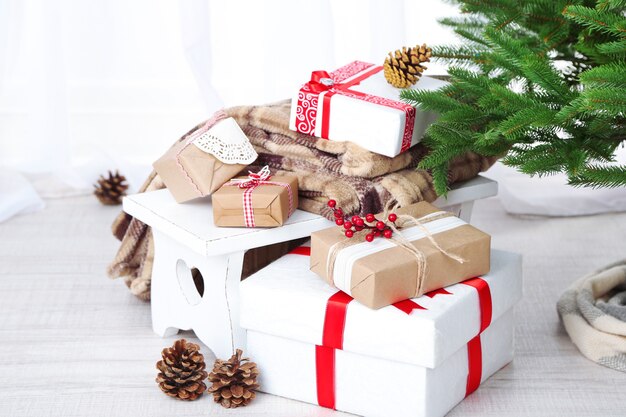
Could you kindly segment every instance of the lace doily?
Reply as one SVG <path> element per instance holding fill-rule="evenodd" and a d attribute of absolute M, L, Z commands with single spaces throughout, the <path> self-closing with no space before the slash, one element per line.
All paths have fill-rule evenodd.
<path fill-rule="evenodd" d="M 247 137 L 233 118 L 230 117 L 221 121 L 193 140 L 193 144 L 201 150 L 214 156 L 223 163 L 230 164 L 251 164 L 258 156 Z"/>

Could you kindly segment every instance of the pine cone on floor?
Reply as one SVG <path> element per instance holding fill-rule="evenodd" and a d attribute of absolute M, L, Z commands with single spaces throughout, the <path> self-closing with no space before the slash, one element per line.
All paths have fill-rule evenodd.
<path fill-rule="evenodd" d="M 207 378 L 206 366 L 203 355 L 199 351 L 199 345 L 187 342 L 184 338 L 176 341 L 172 347 L 163 349 L 162 354 L 162 359 L 155 365 L 160 372 L 157 376 L 156 381 L 163 392 L 169 396 L 184 400 L 195 400 L 203 394 L 207 387 L 203 381 Z"/>
<path fill-rule="evenodd" d="M 114 175 L 111 171 L 108 171 L 108 179 L 101 175 L 96 185 L 94 183 L 94 194 L 103 205 L 116 205 L 121 204 L 123 198 L 126 194 L 126 190 L 128 189 L 128 185 L 124 176 L 120 175 L 116 170 Z"/>
<path fill-rule="evenodd" d="M 384 76 L 389 83 L 398 88 L 407 88 L 415 84 L 419 79 L 426 68 L 422 63 L 429 62 L 432 50 L 424 44 L 421 46 L 416 46 L 412 48 L 403 47 L 401 50 L 397 50 L 389 53 L 384 62 Z"/>
<path fill-rule="evenodd" d="M 237 349 L 235 354 L 227 361 L 217 359 L 215 363 L 212 371 L 209 375 L 209 380 L 212 384 L 207 391 L 213 393 L 214 401 L 226 408 L 234 408 L 247 405 L 256 397 L 255 390 L 259 388 L 257 380 L 259 373 L 256 363 L 250 362 L 248 358 L 242 358 L 242 350 Z"/>

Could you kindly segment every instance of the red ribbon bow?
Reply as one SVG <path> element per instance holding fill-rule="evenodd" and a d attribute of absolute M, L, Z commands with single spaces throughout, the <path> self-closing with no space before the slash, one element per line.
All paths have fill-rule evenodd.
<path fill-rule="evenodd" d="M 307 88 L 312 92 L 319 95 L 321 93 L 326 92 L 322 101 L 323 105 L 322 128 L 322 138 L 328 138 L 328 134 L 330 113 L 330 101 L 333 95 L 338 94 L 347 94 L 364 99 L 368 96 L 364 93 L 350 89 L 351 86 L 357 85 L 364 79 L 368 77 L 372 74 L 379 71 L 383 68 L 376 67 L 373 71 L 369 72 L 346 83 L 337 82 L 327 71 L 320 70 L 312 72 L 310 81 L 305 84 L 303 88 Z"/>
<path fill-rule="evenodd" d="M 312 71 L 311 78 L 307 85 L 313 92 L 318 93 L 329 90 L 332 88 L 342 88 L 343 84 L 336 83 L 327 71 L 320 70 L 318 71 Z"/>

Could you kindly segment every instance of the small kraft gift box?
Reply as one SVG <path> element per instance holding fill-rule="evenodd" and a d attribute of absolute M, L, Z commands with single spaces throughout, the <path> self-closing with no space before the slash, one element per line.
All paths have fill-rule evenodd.
<path fill-rule="evenodd" d="M 215 116 L 193 132 L 185 139 L 177 143 L 152 165 L 170 192 L 179 204 L 196 198 L 208 196 L 233 177 L 237 175 L 257 158 L 257 154 L 248 139 L 235 120 L 222 112 L 218 112 Z"/>
<path fill-rule="evenodd" d="M 418 109 L 399 100 L 400 90 L 390 85 L 384 77 L 381 66 L 359 61 L 355 61 L 330 73 L 323 71 L 313 71 L 311 79 L 293 96 L 290 119 L 290 129 L 306 134 L 336 141 L 348 141 L 353 142 L 370 151 L 386 156 L 393 157 L 405 151 L 420 141 L 426 129 L 437 118 L 436 114 Z M 423 90 L 436 90 L 448 84 L 444 81 L 424 75 L 413 88 Z"/>
<path fill-rule="evenodd" d="M 392 214 L 374 217 L 385 221 L 388 229 L 392 224 L 396 230 L 389 238 L 379 237 L 369 242 L 361 238 L 369 229 L 356 232 L 353 238 L 346 237 L 343 227 L 332 227 L 311 234 L 311 270 L 328 282 L 370 308 L 377 309 L 405 299 L 417 297 L 427 292 L 487 273 L 490 267 L 490 236 L 450 213 L 441 211 L 425 201 L 398 209 Z M 391 222 L 384 216 L 395 216 L 396 221 Z M 380 222 L 374 219 L 372 225 Z"/>
<path fill-rule="evenodd" d="M 303 245 L 241 282 L 241 326 L 247 330 L 247 352 L 261 368 L 260 385 L 264 392 L 365 416 L 395 417 L 442 416 L 478 388 L 481 383 L 513 359 L 513 308 L 522 295 L 521 256 L 507 252 L 493 251 L 491 273 L 377 310 L 369 309 L 320 279 L 307 268 L 310 248 Z"/>
<path fill-rule="evenodd" d="M 297 207 L 298 201 L 298 181 L 296 176 L 272 176 L 268 166 L 264 166 L 258 173 L 250 172 L 248 176 L 231 179 L 212 195 L 214 225 L 224 227 L 273 227 L 282 226 Z"/>

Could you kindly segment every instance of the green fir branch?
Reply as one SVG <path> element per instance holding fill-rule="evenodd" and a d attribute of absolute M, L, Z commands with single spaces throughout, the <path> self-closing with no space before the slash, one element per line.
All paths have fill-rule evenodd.
<path fill-rule="evenodd" d="M 603 54 L 616 56 L 621 57 L 626 57 L 626 38 L 618 41 L 609 42 L 597 45 L 597 50 Z"/>
<path fill-rule="evenodd" d="M 575 175 L 570 176 L 568 183 L 573 186 L 577 187 L 584 186 L 593 188 L 610 187 L 626 187 L 626 165 L 616 166 L 591 165 Z"/>
<path fill-rule="evenodd" d="M 443 163 L 437 166 L 436 166 L 431 169 L 431 173 L 433 181 L 433 185 L 436 193 L 439 195 L 446 195 L 449 190 L 448 181 L 448 177 L 449 163 Z"/>
<path fill-rule="evenodd" d="M 428 128 L 426 133 L 429 138 L 429 142 L 433 148 L 429 154 L 420 162 L 419 167 L 426 169 L 435 167 L 446 163 L 455 157 L 461 155 L 471 148 L 471 132 L 463 126 L 446 123 L 435 123 Z"/>
<path fill-rule="evenodd" d="M 626 0 L 599 0 L 596 6 L 596 9 L 602 11 L 607 11 L 618 10 L 626 8 Z"/>
<path fill-rule="evenodd" d="M 543 143 L 545 144 L 518 146 L 513 147 L 510 153 L 503 159 L 503 164 L 515 167 L 522 172 L 531 175 L 545 176 L 546 175 L 555 175 L 563 170 L 563 161 L 558 152 L 552 143 Z"/>
<path fill-rule="evenodd" d="M 567 174 L 573 186 L 626 186 L 625 167 L 611 165 L 615 150 L 626 143 L 626 0 L 529 0 L 522 2 L 515 0 L 450 0 L 461 7 L 462 17 L 441 19 L 441 23 L 453 29 L 464 42 L 460 45 L 443 45 L 433 48 L 433 59 L 449 65 L 450 85 L 437 91 L 403 91 L 400 98 L 421 109 L 439 113 L 439 119 L 428 128 L 423 142 L 430 152 L 419 164 L 419 168 L 430 169 L 437 193 L 446 193 L 448 169 L 451 161 L 471 152 L 486 156 L 504 156 L 504 162 L 527 174 L 543 176 L 561 172 Z"/>
<path fill-rule="evenodd" d="M 598 87 L 601 88 L 617 88 L 622 89 L 626 88 L 626 62 L 616 62 L 614 63 L 602 65 L 588 70 L 581 73 L 579 78 L 581 83 L 590 88 Z"/>
<path fill-rule="evenodd" d="M 485 40 L 480 31 L 475 31 L 469 30 L 465 28 L 458 28 L 453 30 L 460 38 L 466 40 L 479 45 L 483 47 L 488 47 L 488 42 Z"/>
<path fill-rule="evenodd" d="M 464 66 L 478 64 L 485 62 L 484 52 L 485 54 L 484 48 L 479 48 L 474 45 L 448 46 L 442 45 L 444 46 L 436 46 L 432 47 L 432 56 L 434 60 L 444 60 L 454 65 Z"/>
<path fill-rule="evenodd" d="M 455 110 L 465 107 L 466 105 L 453 98 L 448 94 L 443 94 L 439 91 L 415 90 L 408 89 L 406 90 L 402 90 L 400 94 L 401 99 L 414 106 L 418 106 L 423 110 L 433 111 L 439 113 Z"/>
<path fill-rule="evenodd" d="M 536 100 L 533 94 L 523 94 L 517 93 L 504 86 L 495 85 L 490 88 L 491 95 L 496 101 L 498 106 L 512 112 L 518 111 L 527 108 L 538 106 L 540 105 L 540 101 Z"/>
<path fill-rule="evenodd" d="M 534 55 L 528 55 L 522 58 L 523 66 L 523 72 L 527 79 L 544 89 L 547 94 L 556 96 L 563 102 L 569 101 L 572 97 L 572 93 L 564 81 L 562 77 L 546 59 L 542 59 Z"/>
<path fill-rule="evenodd" d="M 586 111 L 593 112 L 607 113 L 615 115 L 626 115 L 626 90 L 622 89 L 606 88 L 598 88 L 596 89 L 588 89 L 581 94 L 584 100 L 583 106 Z"/>
<path fill-rule="evenodd" d="M 568 5 L 563 11 L 563 15 L 567 18 L 572 20 L 590 29 L 590 30 L 605 33 L 611 35 L 624 36 L 623 16 L 616 15 L 616 14 L 587 7 L 580 5 Z"/>
<path fill-rule="evenodd" d="M 544 106 L 539 105 L 521 110 L 501 123 L 499 125 L 497 129 L 508 141 L 514 141 L 525 135 L 530 128 L 537 127 L 541 127 L 549 125 L 554 119 L 556 112 Z"/>

